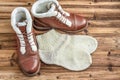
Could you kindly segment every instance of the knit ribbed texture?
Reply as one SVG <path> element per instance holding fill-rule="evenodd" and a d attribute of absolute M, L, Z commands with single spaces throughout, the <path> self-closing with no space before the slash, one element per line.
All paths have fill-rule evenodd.
<path fill-rule="evenodd" d="M 62 35 L 58 33 L 53 30 L 50 31 L 42 35 L 38 35 L 37 38 L 38 43 L 39 43 L 41 44 L 37 44 L 42 48 L 40 48 L 41 50 L 54 51 L 58 46 L 62 44 L 62 41 L 66 41 L 65 40 L 67 36 L 68 35 Z M 41 45 L 42 44 L 44 45 Z"/>
<path fill-rule="evenodd" d="M 60 45 L 64 43 L 61 41 L 67 40 L 65 41 L 69 41 L 69 46 L 75 46 L 79 48 L 84 49 L 89 53 L 91 54 L 92 53 L 95 51 L 98 45 L 98 43 L 96 39 L 90 36 L 84 35 L 74 35 L 62 34 L 58 32 L 53 29 L 54 30 L 51 30 L 48 32 L 42 35 L 38 35 L 37 38 L 38 43 L 45 44 L 43 45 L 38 45 L 42 47 L 40 49 L 42 50 L 53 51 Z"/>
<path fill-rule="evenodd" d="M 92 61 L 90 54 L 91 53 L 96 50 L 97 46 L 97 42 L 96 39 L 93 38 L 89 36 L 79 35 L 73 35 L 73 36 L 66 34 L 62 34 L 58 32 L 57 33 L 54 29 L 42 35 L 38 35 L 37 38 L 38 46 L 39 44 L 40 57 L 42 61 L 48 64 L 55 64 L 61 66 L 70 70 L 78 71 L 83 70 L 87 68 L 91 65 Z"/>

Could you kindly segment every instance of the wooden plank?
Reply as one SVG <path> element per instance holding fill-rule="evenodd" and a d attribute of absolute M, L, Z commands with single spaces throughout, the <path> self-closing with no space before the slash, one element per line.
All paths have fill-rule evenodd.
<path fill-rule="evenodd" d="M 99 14 L 101 13 L 97 14 L 91 13 L 87 13 L 83 12 L 85 13 L 75 13 L 77 14 L 84 17 L 89 20 L 119 20 L 120 18 L 117 13 L 113 14 L 113 17 L 112 15 L 111 17 L 112 13 L 111 15 L 108 14 L 107 16 L 107 13 Z M 0 19 L 10 19 L 11 15 L 10 13 L 0 13 Z"/>
<path fill-rule="evenodd" d="M 115 34 L 119 34 L 120 32 L 119 24 L 120 20 L 114 20 L 104 21 L 104 24 L 101 19 L 101 21 L 99 20 L 95 22 L 93 21 L 88 22 L 91 24 L 89 24 L 90 28 L 89 26 L 88 29 L 89 34 L 101 34 L 99 33 L 104 34 L 110 34 L 108 33 Z M 11 26 L 10 21 L 11 20 L 0 20 L 0 24 L 1 22 L 0 27 L 0 33 L 14 33 L 14 32 Z M 42 33 L 40 31 L 36 31 L 36 33 Z M 106 26 L 107 24 L 107 28 Z M 112 24 L 114 25 L 111 25 Z M 93 26 L 95 27 L 92 27 Z M 100 28 L 101 27 L 103 28 Z"/>
<path fill-rule="evenodd" d="M 120 35 L 119 37 L 117 36 L 118 37 L 115 36 L 111 37 L 113 36 L 108 37 L 108 36 L 103 37 L 105 36 L 101 36 L 99 37 L 95 37 L 98 41 L 99 44 L 98 49 L 100 51 L 105 50 L 103 51 L 108 51 L 112 49 L 120 49 L 120 46 L 117 44 L 120 44 L 119 40 L 120 42 Z M 12 49 L 16 49 L 16 45 L 17 47 L 16 43 L 16 39 L 15 34 L 0 34 L 0 49 L 3 50 L 7 50 L 5 49 L 11 50 Z"/>
<path fill-rule="evenodd" d="M 120 57 L 119 59 L 120 55 L 120 49 L 115 49 L 107 51 L 99 51 L 97 48 L 97 52 L 96 50 L 92 56 L 93 60 L 93 62 L 92 66 L 95 66 L 93 67 L 97 66 L 101 67 L 106 66 L 110 66 L 108 65 L 119 67 L 120 66 L 119 61 L 120 63 Z M 0 56 L 0 64 L 1 68 L 2 66 L 6 67 L 4 66 L 8 67 L 6 66 L 11 66 L 10 63 L 11 56 L 12 56 L 14 52 L 16 55 L 16 50 L 0 50 L 0 54 L 3 54 L 1 55 Z"/>
<path fill-rule="evenodd" d="M 120 8 L 120 2 L 97 2 L 97 3 L 86 1 L 81 1 L 83 2 L 79 1 L 61 1 L 59 2 L 61 6 L 66 8 L 70 8 L 74 7 L 75 9 L 75 7 L 84 8 Z M 0 6 L 19 6 L 17 5 L 22 6 L 29 6 L 33 4 L 35 2 L 9 2 L 5 3 L 7 2 L 2 2 L 1 4 L 0 2 Z"/>
<path fill-rule="evenodd" d="M 30 9 L 32 5 L 36 0 L 0 0 L 0 80 L 120 80 L 120 32 L 120 12 L 119 7 L 120 9 L 120 0 L 58 0 L 64 9 L 65 10 L 69 12 L 73 12 L 79 15 L 81 15 L 87 18 L 89 22 L 89 25 L 87 34 L 91 36 L 93 36 L 97 39 L 99 44 L 97 50 L 91 55 L 93 60 L 93 62 L 91 66 L 86 70 L 81 72 L 76 72 L 70 71 L 58 66 L 54 65 L 47 65 L 43 63 L 42 62 L 41 71 L 41 75 L 36 76 L 32 77 L 28 77 L 22 74 L 17 64 L 15 62 L 13 67 L 11 66 L 10 61 L 11 57 L 13 53 L 17 53 L 16 50 L 16 41 L 15 34 L 11 27 L 10 20 L 11 13 L 14 8 L 17 7 L 21 6 L 26 7 L 30 10 Z M 37 31 L 34 33 L 39 34 L 44 33 L 40 31 Z M 87 33 L 81 32 L 78 33 L 78 35 L 82 34 L 86 34 Z"/>
<path fill-rule="evenodd" d="M 99 2 L 119 2 L 119 0 L 73 0 L 76 1 L 86 1 Z M 71 0 L 58 0 L 61 1 L 73 1 Z"/>
<path fill-rule="evenodd" d="M 106 28 L 110 28 L 114 27 L 115 28 L 119 28 L 120 24 L 119 25 L 120 21 L 120 20 L 88 20 L 89 24 L 88 26 L 91 27 L 97 27 L 101 28 L 99 27 L 104 28 L 102 27 Z M 5 26 L 11 27 L 11 23 L 10 19 L 1 19 L 0 22 L 0 24 L 1 22 L 0 27 Z M 0 32 L 1 32 L 1 31 L 0 30 Z"/>
<path fill-rule="evenodd" d="M 60 1 L 60 3 L 63 7 L 68 8 L 73 8 L 71 7 L 78 8 L 76 7 L 81 8 L 111 8 L 109 9 L 117 8 L 115 9 L 120 8 L 120 2 L 96 2 L 98 3 L 91 2 L 85 1 L 87 2 L 83 1 L 85 2 L 77 1 Z"/>
<path fill-rule="evenodd" d="M 119 0 L 73 0 L 76 1 L 85 1 L 98 2 L 119 2 Z M 0 0 L 0 2 L 31 2 L 29 1 L 34 2 L 37 0 Z M 58 0 L 61 1 L 72 1 L 70 0 Z"/>
<path fill-rule="evenodd" d="M 11 15 L 11 13 L 0 13 L 0 19 L 10 19 Z M 94 17 L 94 15 L 92 14 L 77 14 L 81 16 L 81 15 L 88 19 L 93 19 Z M 104 17 L 105 16 L 101 17 L 104 18 Z M 107 17 L 106 15 L 105 17 Z M 101 14 L 101 16 L 102 16 L 102 15 Z"/>
<path fill-rule="evenodd" d="M 117 28 L 118 27 L 119 29 L 120 25 L 120 20 L 90 20 L 89 23 L 89 27 L 102 27 L 100 28 L 108 27 L 112 27 Z"/>
<path fill-rule="evenodd" d="M 92 55 L 93 61 L 93 63 L 91 67 L 97 67 L 95 66 L 104 67 L 106 66 L 107 67 L 115 67 L 113 66 L 119 67 L 120 66 L 119 62 L 120 60 L 119 56 L 120 58 L 120 52 L 119 54 L 120 50 L 113 50 L 111 51 L 110 52 L 110 53 L 104 51 L 102 52 L 97 52 L 97 51 Z M 0 54 L 4 54 L 2 55 L 0 55 L 0 67 L 10 67 L 11 66 L 10 63 L 10 58 L 11 60 L 10 56 L 11 57 L 13 53 L 16 53 L 16 50 L 0 50 Z M 42 68 L 47 67 L 48 68 L 52 66 L 44 65 L 42 62 L 42 66 L 45 66 Z M 58 68 L 57 66 L 53 66 L 55 69 L 55 67 Z M 13 66 L 18 66 L 16 64 Z"/>
<path fill-rule="evenodd" d="M 19 7 L 20 7 L 19 5 L 17 6 L 6 6 L 8 7 L 4 6 L 1 6 L 0 11 L 0 13 L 11 13 L 12 12 L 14 8 Z M 30 10 L 31 7 L 27 7 L 25 8 L 28 8 Z M 24 7 L 26 6 L 20 6 L 23 7 Z"/>
<path fill-rule="evenodd" d="M 81 72 L 74 72 L 66 70 L 60 67 L 46 66 L 48 67 L 43 66 L 41 69 L 41 75 L 39 76 L 40 75 L 32 77 L 27 77 L 21 73 L 21 72 L 18 67 L 3 67 L 0 71 L 0 78 L 4 79 L 5 80 L 17 80 L 15 79 L 20 80 L 29 80 L 27 79 L 33 80 L 37 79 L 44 80 L 72 80 L 74 79 L 79 80 L 83 79 L 81 80 L 119 80 L 120 78 L 120 68 L 118 67 L 112 67 L 112 71 L 110 71 L 109 72 L 108 67 L 92 67 L 90 68 L 85 71 Z"/>
<path fill-rule="evenodd" d="M 103 40 L 103 37 L 96 37 L 94 38 L 98 38 L 97 39 L 99 43 L 98 50 L 101 51 L 102 50 L 107 51 L 111 49 L 120 49 L 120 46 L 118 45 L 119 43 L 120 37 L 116 38 L 118 39 L 114 38 L 110 39 L 111 38 L 104 38 Z M 0 42 L 0 48 L 1 50 L 5 50 L 8 49 L 8 50 L 12 49 L 16 49 L 16 45 L 17 47 L 16 43 L 16 39 L 10 39 L 10 37 L 8 41 L 8 39 Z M 13 36 L 9 36 L 14 38 L 16 37 Z M 109 43 L 108 41 L 109 39 Z M 104 46 L 105 45 L 107 46 Z"/>
<path fill-rule="evenodd" d="M 0 0 L 0 2 L 33 2 L 37 0 L 35 0 Z"/>
<path fill-rule="evenodd" d="M 94 34 L 92 35 L 97 34 L 95 35 L 103 34 L 104 36 L 107 35 L 113 34 L 116 35 L 120 36 L 117 34 L 120 34 L 120 28 L 97 28 L 89 27 L 88 30 L 88 34 L 91 34 L 89 35 Z M 0 29 L 0 33 L 14 33 L 13 29 L 11 28 L 13 27 L 7 26 L 1 26 Z M 37 34 L 41 34 L 43 32 L 37 31 L 34 32 Z M 77 33 L 80 34 L 81 34 L 81 32 Z"/>
<path fill-rule="evenodd" d="M 73 12 L 77 14 L 82 14 L 80 15 L 87 14 L 91 14 L 92 15 L 93 13 L 93 19 L 99 20 L 100 19 L 104 20 L 102 19 L 106 20 L 107 18 L 107 20 L 112 19 L 110 20 L 115 19 L 120 19 L 120 15 L 118 14 L 120 14 L 120 10 L 118 9 L 107 9 L 93 8 L 89 8 L 91 9 L 87 8 L 86 9 L 84 8 L 85 9 L 81 8 L 65 8 L 65 10 L 72 13 Z"/>
<path fill-rule="evenodd" d="M 116 13 L 120 13 L 119 9 L 107 9 L 105 8 L 105 9 L 103 8 L 102 10 L 101 8 L 80 8 L 80 7 L 79 8 L 63 8 L 65 10 L 72 12 L 74 11 L 75 13 L 88 12 L 88 13 L 92 13 L 96 11 L 97 12 L 103 13 L 104 10 L 104 14 L 106 11 L 107 13 L 115 13 L 116 12 Z M 8 7 L 8 6 L 1 6 L 0 11 L 1 13 L 4 13 L 4 12 L 12 12 L 12 11 L 15 7 L 17 7 L 17 6 L 10 6 Z M 29 7 L 25 7 L 28 8 L 30 10 L 31 7 L 29 6 Z M 5 10 L 5 9 L 8 9 L 8 10 Z M 18 5 L 19 6 L 19 5 Z M 23 6 L 24 7 L 24 6 Z"/>
<path fill-rule="evenodd" d="M 117 2 L 118 1 L 119 3 L 119 0 L 92 0 L 95 2 Z"/>
<path fill-rule="evenodd" d="M 92 8 L 64 8 L 64 10 L 69 11 L 67 12 L 73 13 L 73 12 L 77 14 L 82 15 L 89 18 L 97 19 L 97 20 L 101 19 L 104 20 L 102 19 L 106 20 L 107 18 L 107 20 L 112 19 L 110 20 L 120 19 L 120 15 L 118 14 L 120 14 L 120 10 L 118 9 L 111 9 L 113 10 L 109 9 L 105 9 L 95 8 L 96 9 Z M 0 8 L 0 18 L 9 18 L 10 20 L 10 15 L 12 11 L 15 7 L 11 6 L 12 7 L 4 7 L 4 6 Z M 26 7 L 30 10 L 31 7 Z"/>
<path fill-rule="evenodd" d="M 2 2 L 1 1 L 0 6 L 29 6 L 30 4 L 30 2 Z"/>

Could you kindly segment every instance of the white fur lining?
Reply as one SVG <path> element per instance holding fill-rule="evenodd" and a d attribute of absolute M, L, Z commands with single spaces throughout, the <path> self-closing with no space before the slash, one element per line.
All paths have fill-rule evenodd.
<path fill-rule="evenodd" d="M 20 41 L 20 46 L 21 44 L 20 50 L 22 54 L 25 54 L 26 50 L 25 49 L 25 43 L 24 38 L 21 31 L 19 29 L 17 25 L 17 23 L 19 23 L 18 26 L 19 25 L 23 25 L 23 22 L 22 24 L 20 23 L 18 22 L 20 22 L 20 18 L 22 18 L 26 19 L 27 23 L 26 26 L 27 24 L 26 29 L 28 34 L 31 33 L 32 29 L 32 20 L 31 16 L 29 12 L 26 8 L 22 7 L 18 7 L 14 9 L 11 15 L 11 24 L 13 28 L 16 33 L 16 34 L 20 34 L 22 35 L 17 35 Z M 31 43 L 35 45 L 33 46 L 31 45 L 33 51 L 36 51 L 37 49 L 37 48 L 33 40 L 33 36 L 32 35 L 29 37 L 27 38 L 30 38 L 29 43 L 33 42 Z M 22 13 L 24 15 L 21 15 L 21 11 Z"/>
<path fill-rule="evenodd" d="M 65 24 L 69 27 L 73 26 L 72 25 L 71 21 L 70 21 L 63 16 L 61 14 L 61 13 L 55 10 L 56 8 L 56 4 L 57 6 L 58 8 L 62 13 L 63 14 L 67 15 L 65 16 L 70 16 L 69 13 L 65 12 L 59 4 L 57 0 L 38 0 L 40 1 L 36 1 L 33 5 L 31 11 L 33 15 L 34 16 L 38 18 L 42 18 L 56 16 L 56 18 L 58 18 L 61 22 Z M 46 6 L 47 6 L 48 9 L 46 11 Z M 45 4 L 46 2 L 47 4 L 48 5 Z M 47 5 L 45 6 L 43 6 L 43 5 Z M 53 4 L 54 2 L 55 4 Z"/>
<path fill-rule="evenodd" d="M 55 11 L 49 11 L 45 13 L 40 13 L 40 14 L 36 12 L 37 8 L 40 4 L 42 4 L 46 2 L 52 1 L 53 2 L 57 5 L 59 5 L 59 3 L 55 0 L 39 0 L 35 2 L 32 7 L 31 11 L 33 15 L 34 16 L 40 18 L 49 17 L 57 15 L 57 12 Z"/>
<path fill-rule="evenodd" d="M 20 13 L 18 12 L 22 12 L 21 11 L 25 13 L 27 21 L 27 27 L 26 28 L 28 33 L 32 32 L 31 31 L 32 25 L 32 20 L 31 16 L 29 12 L 26 8 L 20 7 L 18 7 L 14 9 L 11 15 L 11 24 L 13 27 L 13 29 L 17 32 L 15 33 L 21 34 L 21 32 L 17 26 L 16 27 L 17 22 L 16 18 L 17 16 L 16 15 Z M 19 17 L 21 17 L 20 15 Z M 28 27 L 30 28 L 27 28 Z"/>
<path fill-rule="evenodd" d="M 36 12 L 36 8 L 37 6 L 46 2 L 50 2 L 50 1 L 55 3 L 58 7 L 58 8 L 62 13 L 63 14 L 67 16 L 71 16 L 70 15 L 68 12 L 64 11 L 60 5 L 57 0 L 37 0 L 33 5 L 31 11 L 34 16 L 41 18 L 43 18 L 44 16 L 45 15 L 46 18 L 47 15 L 49 16 L 47 17 L 51 17 L 51 15 L 53 14 L 54 15 L 57 13 L 53 13 L 50 15 L 50 14 L 45 14 L 43 13 L 42 15 L 37 15 Z"/>
<path fill-rule="evenodd" d="M 21 26 L 26 26 L 27 25 L 26 22 L 20 22 L 16 25 Z"/>

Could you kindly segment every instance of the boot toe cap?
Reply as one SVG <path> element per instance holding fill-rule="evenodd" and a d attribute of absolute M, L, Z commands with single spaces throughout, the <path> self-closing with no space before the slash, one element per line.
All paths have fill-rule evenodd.
<path fill-rule="evenodd" d="M 87 20 L 84 18 L 80 16 L 76 16 L 76 24 L 77 30 L 80 30 L 86 27 L 87 27 Z"/>
<path fill-rule="evenodd" d="M 39 69 L 40 65 L 39 67 L 40 64 L 38 59 L 37 59 L 31 58 L 33 59 L 27 59 L 29 60 L 25 61 L 21 64 L 21 68 L 23 72 L 28 74 L 32 74 L 36 73 Z"/>

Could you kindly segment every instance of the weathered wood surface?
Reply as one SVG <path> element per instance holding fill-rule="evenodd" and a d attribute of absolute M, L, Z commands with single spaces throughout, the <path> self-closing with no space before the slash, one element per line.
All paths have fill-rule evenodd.
<path fill-rule="evenodd" d="M 10 61 L 12 54 L 16 53 L 16 43 L 15 34 L 11 27 L 10 22 L 10 15 L 12 11 L 15 7 L 22 6 L 27 8 L 30 10 L 31 7 L 35 0 L 0 0 L 0 80 L 120 80 L 120 0 L 59 0 L 59 1 L 62 6 L 66 11 L 73 12 L 77 14 L 82 15 L 88 19 L 89 21 L 89 25 L 87 35 L 89 35 L 93 36 L 97 39 L 99 44 L 98 48 L 92 55 L 93 61 L 93 65 L 92 63 L 91 67 L 84 71 L 79 72 L 75 72 L 69 71 L 61 67 L 60 67 L 53 65 L 47 65 L 43 63 L 42 62 L 41 75 L 40 75 L 33 77 L 27 77 L 23 75 L 19 69 L 18 65 L 15 62 L 13 67 L 10 62 Z M 36 31 L 36 35 L 40 34 L 44 32 Z M 80 32 L 76 34 L 85 34 L 87 33 L 81 32 Z"/>

